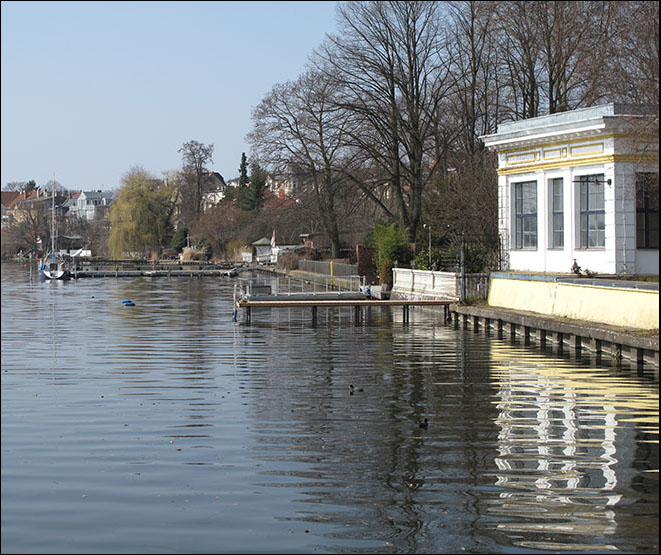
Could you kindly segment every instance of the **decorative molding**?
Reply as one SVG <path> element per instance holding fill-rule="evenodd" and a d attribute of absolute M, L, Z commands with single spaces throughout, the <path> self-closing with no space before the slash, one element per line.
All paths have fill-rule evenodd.
<path fill-rule="evenodd" d="M 569 147 L 570 157 L 579 157 L 593 155 L 603 154 L 604 150 L 604 143 L 587 143 L 585 144 L 577 145 L 573 145 Z"/>
<path fill-rule="evenodd" d="M 613 163 L 631 163 L 654 162 L 658 163 L 659 159 L 658 154 L 619 154 L 617 155 L 609 155 L 585 158 L 567 159 L 551 162 L 520 165 L 512 168 L 498 168 L 498 175 L 509 175 L 554 169 L 589 165 Z"/>
<path fill-rule="evenodd" d="M 562 158 L 564 152 L 566 157 L 566 148 L 560 149 L 562 148 L 553 148 L 549 149 L 543 149 L 543 160 L 554 160 Z"/>

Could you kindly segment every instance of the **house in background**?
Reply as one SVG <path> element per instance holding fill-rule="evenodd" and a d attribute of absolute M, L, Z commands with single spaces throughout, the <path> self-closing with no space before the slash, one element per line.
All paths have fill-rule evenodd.
<path fill-rule="evenodd" d="M 68 209 L 67 216 L 83 218 L 89 221 L 105 216 L 114 199 L 115 192 L 111 191 L 105 191 L 97 190 L 95 191 L 83 191 L 72 196 L 65 204 Z"/>
<path fill-rule="evenodd" d="M 1 206 L 2 228 L 3 230 L 7 228 L 10 224 L 12 220 L 11 216 L 8 212 L 11 207 L 21 194 L 21 192 L 17 191 L 1 191 Z"/>
<path fill-rule="evenodd" d="M 507 269 L 543 273 L 571 273 L 573 267 L 609 275 L 659 275 L 659 220 L 658 115 L 650 108 L 613 103 L 498 125 L 498 133 L 481 137 L 486 147 L 498 152 L 499 228 Z"/>
<path fill-rule="evenodd" d="M 254 246 L 255 253 L 254 260 L 258 263 L 270 263 L 271 259 L 272 247 L 273 247 L 272 240 L 266 237 L 264 237 L 252 243 L 253 248 Z"/>
<path fill-rule="evenodd" d="M 265 184 L 267 189 L 279 199 L 292 198 L 300 188 L 301 184 L 301 180 L 292 174 L 287 177 L 279 177 L 275 178 L 272 176 L 268 176 Z"/>
<path fill-rule="evenodd" d="M 205 192 L 202 198 L 202 211 L 205 212 L 220 203 L 224 198 L 226 193 L 227 185 L 223 177 L 219 172 L 209 171 L 206 177 L 205 184 Z"/>

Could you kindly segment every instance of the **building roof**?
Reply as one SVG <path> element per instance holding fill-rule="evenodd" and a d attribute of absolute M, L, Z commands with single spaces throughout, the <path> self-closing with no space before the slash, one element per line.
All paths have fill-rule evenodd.
<path fill-rule="evenodd" d="M 80 192 L 79 196 L 87 199 L 96 200 L 100 200 L 106 198 L 114 198 L 114 191 L 109 191 L 93 190 L 91 191 L 84 191 Z"/>
<path fill-rule="evenodd" d="M 564 135 L 576 137 L 589 136 L 604 132 L 613 131 L 621 126 L 624 120 L 647 118 L 659 113 L 653 106 L 609 103 L 601 105 L 584 108 L 516 121 L 499 124 L 497 133 L 481 136 L 486 147 L 492 150 L 498 150 L 516 143 L 520 146 L 553 140 L 560 135 Z"/>
<path fill-rule="evenodd" d="M 2 206 L 8 207 L 14 203 L 15 201 L 21 194 L 19 191 L 1 191 L 1 202 Z"/>

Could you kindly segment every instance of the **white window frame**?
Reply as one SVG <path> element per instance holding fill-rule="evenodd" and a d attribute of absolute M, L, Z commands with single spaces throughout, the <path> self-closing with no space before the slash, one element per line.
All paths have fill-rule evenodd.
<path fill-rule="evenodd" d="M 536 180 L 526 180 L 512 183 L 513 211 L 513 245 L 515 250 L 536 250 L 538 246 L 539 233 L 538 226 L 538 193 L 537 189 L 538 185 Z M 534 200 L 534 211 L 525 212 L 526 204 L 530 204 Z M 526 190 L 530 192 L 534 192 L 534 199 L 529 199 L 523 194 Z"/>

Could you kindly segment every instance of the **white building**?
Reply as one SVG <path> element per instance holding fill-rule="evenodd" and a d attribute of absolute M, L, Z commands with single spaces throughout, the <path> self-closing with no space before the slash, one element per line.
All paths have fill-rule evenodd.
<path fill-rule="evenodd" d="M 651 110 L 627 105 L 608 104 L 498 125 L 498 133 L 481 137 L 487 148 L 498 152 L 499 226 L 505 258 L 511 270 L 550 273 L 570 273 L 575 262 L 582 270 L 613 275 L 659 275 L 659 215 L 658 122 Z"/>
<path fill-rule="evenodd" d="M 219 172 L 209 171 L 205 177 L 205 191 L 202 196 L 202 210 L 204 213 L 220 203 L 225 197 L 227 185 L 223 177 Z"/>
<path fill-rule="evenodd" d="M 114 191 L 83 191 L 75 198 L 68 200 L 65 204 L 69 209 L 67 215 L 93 220 L 111 205 L 114 199 Z"/>

